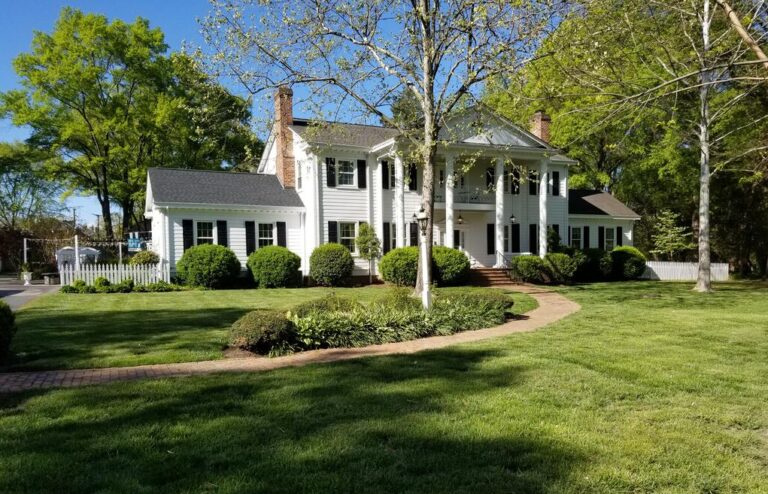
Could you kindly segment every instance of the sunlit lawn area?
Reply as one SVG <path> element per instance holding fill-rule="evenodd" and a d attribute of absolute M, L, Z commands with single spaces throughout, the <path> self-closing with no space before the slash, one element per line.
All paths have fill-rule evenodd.
<path fill-rule="evenodd" d="M 119 366 L 206 360 L 221 358 L 229 326 L 247 311 L 259 308 L 287 310 L 296 304 L 332 292 L 324 288 L 197 291 L 166 293 L 96 294 L 56 294 L 40 298 L 18 313 L 19 330 L 11 349 L 17 354 L 14 369 L 77 368 Z M 365 303 L 380 295 L 387 288 L 375 287 L 335 289 L 338 294 L 356 298 Z M 535 300 L 523 294 L 513 294 L 516 303 L 515 312 L 522 313 L 535 308 Z"/>
<path fill-rule="evenodd" d="M 768 288 L 753 284 L 718 285 L 715 295 L 691 293 L 689 285 L 650 283 L 581 286 L 563 290 L 584 307 L 582 311 L 541 331 L 412 355 L 383 357 L 259 373 L 123 383 L 87 388 L 33 392 L 0 398 L 0 492 L 510 492 L 768 492 Z M 210 306 L 233 311 L 250 303 L 228 299 Z M 69 303 L 57 296 L 43 305 Z M 194 306 L 177 307 L 178 315 Z"/>

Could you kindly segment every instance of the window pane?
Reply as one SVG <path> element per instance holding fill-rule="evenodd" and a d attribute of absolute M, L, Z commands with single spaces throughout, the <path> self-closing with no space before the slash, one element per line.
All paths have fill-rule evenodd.
<path fill-rule="evenodd" d="M 343 245 L 348 248 L 351 252 L 355 252 L 355 223 L 345 222 L 339 222 L 339 243 Z"/>
<path fill-rule="evenodd" d="M 615 228 L 605 228 L 605 247 L 606 251 L 614 250 L 615 245 Z"/>
<path fill-rule="evenodd" d="M 572 237 L 571 245 L 572 247 L 577 249 L 581 249 L 581 241 L 582 231 L 580 227 L 573 227 L 571 233 L 571 239 Z"/>
<path fill-rule="evenodd" d="M 260 248 L 266 246 L 273 245 L 273 224 L 261 224 L 260 222 L 258 233 L 258 247 Z"/>
<path fill-rule="evenodd" d="M 354 185 L 354 179 L 355 171 L 353 163 L 350 161 L 343 161 L 339 160 L 338 163 L 338 183 L 341 185 Z"/>
<path fill-rule="evenodd" d="M 213 244 L 213 222 L 197 222 L 197 245 L 206 244 Z"/>

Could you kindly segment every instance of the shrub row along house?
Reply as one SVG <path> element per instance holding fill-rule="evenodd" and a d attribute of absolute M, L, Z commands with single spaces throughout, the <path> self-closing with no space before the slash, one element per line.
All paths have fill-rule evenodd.
<path fill-rule="evenodd" d="M 309 257 L 315 247 L 332 242 L 346 246 L 355 254 L 355 239 L 361 222 L 373 225 L 384 251 L 418 243 L 418 226 L 412 219 L 420 207 L 422 169 L 407 162 L 409 145 L 395 129 L 368 125 L 310 121 L 292 117 L 292 90 L 282 87 L 275 96 L 275 122 L 256 173 L 215 172 L 171 169 L 150 169 L 147 184 L 146 215 L 152 221 L 152 247 L 173 271 L 183 252 L 191 246 L 212 243 L 231 247 L 244 267 L 249 253 L 268 245 L 283 245 L 301 257 L 303 273 L 309 274 Z M 582 249 L 632 245 L 634 222 L 640 217 L 608 193 L 568 189 L 568 170 L 573 161 L 548 144 L 550 119 L 540 111 L 535 114 L 530 133 L 481 106 L 461 112 L 445 125 L 436 165 L 434 243 L 461 249 L 469 258 L 473 267 L 503 267 L 513 255 L 530 253 L 544 255 L 547 249 L 547 230 L 556 230 L 564 243 Z M 367 274 L 368 262 L 356 258 L 355 275 Z"/>

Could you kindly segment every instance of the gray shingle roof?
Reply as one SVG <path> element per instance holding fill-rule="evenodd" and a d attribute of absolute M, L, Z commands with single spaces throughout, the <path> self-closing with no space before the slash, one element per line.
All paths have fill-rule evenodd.
<path fill-rule="evenodd" d="M 157 168 L 151 168 L 148 173 L 154 201 L 160 203 L 172 203 L 256 206 L 304 207 L 302 202 L 295 190 L 283 188 L 276 176 L 263 174 Z"/>
<path fill-rule="evenodd" d="M 350 146 L 365 148 L 370 148 L 375 145 L 395 137 L 400 134 L 396 129 L 378 126 L 357 124 L 329 122 L 318 122 L 301 119 L 295 119 L 290 127 L 304 139 L 310 142 L 324 144 Z"/>
<path fill-rule="evenodd" d="M 612 195 L 608 193 L 600 191 L 575 189 L 569 191 L 569 214 L 594 215 L 598 215 L 625 218 L 640 218 L 640 216 Z"/>

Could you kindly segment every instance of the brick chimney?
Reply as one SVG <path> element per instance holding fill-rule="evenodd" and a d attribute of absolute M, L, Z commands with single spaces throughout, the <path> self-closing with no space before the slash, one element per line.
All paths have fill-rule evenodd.
<path fill-rule="evenodd" d="M 550 128 L 551 118 L 542 110 L 537 110 L 532 117 L 530 123 L 531 133 L 535 135 L 542 140 L 546 142 L 550 142 Z"/>
<path fill-rule="evenodd" d="M 275 145 L 277 146 L 276 157 L 276 173 L 277 177 L 284 188 L 295 188 L 295 160 L 293 150 L 293 141 L 292 132 L 288 127 L 293 124 L 292 109 L 292 101 L 293 91 L 289 87 L 281 86 L 276 92 L 274 101 L 275 109 Z"/>

